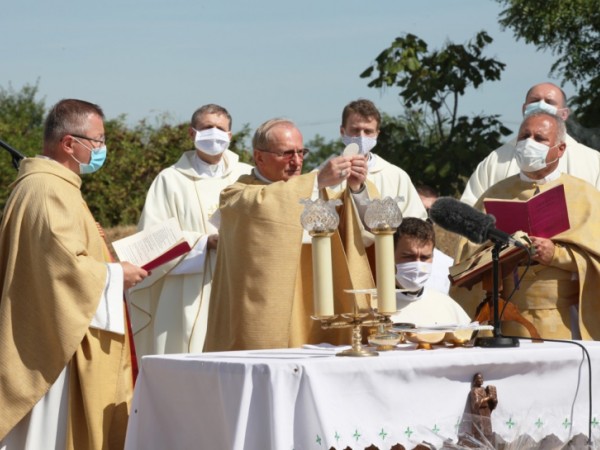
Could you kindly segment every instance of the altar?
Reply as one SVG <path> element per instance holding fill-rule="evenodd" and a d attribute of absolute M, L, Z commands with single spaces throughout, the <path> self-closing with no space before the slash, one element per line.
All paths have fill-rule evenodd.
<path fill-rule="evenodd" d="M 135 390 L 125 449 L 215 449 L 278 450 L 367 448 L 371 445 L 384 450 L 400 443 L 410 450 L 423 441 L 440 448 L 443 442 L 457 442 L 459 434 L 464 433 L 467 402 L 474 373 L 482 373 L 485 384 L 497 387 L 498 404 L 491 416 L 493 432 L 512 443 L 518 436 L 528 435 L 537 440 L 553 434 L 565 443 L 576 434 L 591 435 L 593 442 L 600 442 L 600 390 L 589 382 L 600 379 L 600 342 L 581 342 L 589 352 L 592 372 L 590 381 L 587 358 L 582 349 L 573 344 L 552 342 L 534 343 L 523 340 L 517 348 L 460 348 L 441 347 L 430 350 L 418 350 L 409 343 L 375 357 L 335 357 L 339 349 L 318 347 L 311 348 L 149 356 L 143 358 Z"/>

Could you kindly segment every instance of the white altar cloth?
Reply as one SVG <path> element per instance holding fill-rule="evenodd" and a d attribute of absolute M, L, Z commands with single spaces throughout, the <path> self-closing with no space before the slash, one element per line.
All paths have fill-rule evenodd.
<path fill-rule="evenodd" d="M 283 450 L 365 448 L 372 444 L 383 450 L 399 443 L 409 448 L 423 441 L 439 446 L 446 438 L 456 442 L 473 376 L 478 371 L 484 375 L 484 385 L 496 385 L 499 404 L 492 414 L 492 429 L 509 442 L 526 433 L 538 440 L 553 433 L 564 442 L 577 433 L 589 434 L 589 375 L 583 351 L 575 345 L 548 342 L 536 344 L 523 340 L 518 348 L 437 348 L 433 350 L 415 350 L 413 346 L 380 353 L 379 357 L 335 357 L 332 349 L 294 349 L 152 356 L 144 357 L 135 390 L 125 449 L 208 449 Z M 600 442 L 600 392 L 594 384 L 591 429 L 594 442 Z M 591 354 L 592 381 L 600 381 L 600 342 L 582 342 Z"/>

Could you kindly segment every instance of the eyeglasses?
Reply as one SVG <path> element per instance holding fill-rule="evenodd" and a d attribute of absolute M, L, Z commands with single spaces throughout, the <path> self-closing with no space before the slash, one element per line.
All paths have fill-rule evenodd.
<path fill-rule="evenodd" d="M 106 143 L 106 139 L 99 139 L 91 138 L 86 136 L 74 134 L 71 134 L 69 135 L 76 138 L 88 140 L 93 142 L 97 142 L 104 145 Z"/>
<path fill-rule="evenodd" d="M 265 152 L 274 154 L 281 158 L 282 157 L 287 160 L 291 160 L 295 154 L 301 159 L 304 159 L 305 157 L 311 150 L 304 148 L 302 149 L 294 150 L 276 151 L 257 149 L 257 150 Z"/>

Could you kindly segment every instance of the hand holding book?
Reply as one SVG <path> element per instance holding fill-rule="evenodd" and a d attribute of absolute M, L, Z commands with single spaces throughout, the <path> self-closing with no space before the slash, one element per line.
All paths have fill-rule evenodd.
<path fill-rule="evenodd" d="M 496 227 L 504 232 L 512 234 L 518 231 L 523 231 L 531 236 L 550 238 L 570 228 L 568 213 L 564 189 L 564 185 L 561 184 L 535 195 L 526 201 L 497 199 L 490 198 L 484 199 L 484 206 L 486 213 L 493 215 L 496 219 Z"/>

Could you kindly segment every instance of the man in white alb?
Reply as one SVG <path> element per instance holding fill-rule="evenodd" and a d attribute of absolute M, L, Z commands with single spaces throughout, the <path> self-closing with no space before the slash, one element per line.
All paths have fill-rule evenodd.
<path fill-rule="evenodd" d="M 143 355 L 202 351 L 205 336 L 212 277 L 215 265 L 217 244 L 219 239 L 218 230 L 209 220 L 218 208 L 220 192 L 227 186 L 235 182 L 240 176 L 251 172 L 252 166 L 239 161 L 238 155 L 228 149 L 231 137 L 231 116 L 225 108 L 213 103 L 198 108 L 192 116 L 189 134 L 196 149 L 184 153 L 174 165 L 163 170 L 156 178 L 150 187 L 138 226 L 142 230 L 175 217 L 192 249 L 189 253 L 154 270 L 148 278 L 130 291 L 128 297 L 131 307 L 132 323 L 138 359 Z"/>
<path fill-rule="evenodd" d="M 380 132 L 381 116 L 378 110 L 371 101 L 364 99 L 359 99 L 349 103 L 343 110 L 340 131 L 342 141 L 346 146 L 352 143 L 358 144 L 360 154 L 367 155 L 368 171 L 367 179 L 375 185 L 379 191 L 382 198 L 389 197 L 393 198 L 398 197 L 404 198 L 399 204 L 403 217 L 418 217 L 423 219 L 427 218 L 427 214 L 418 194 L 409 176 L 403 169 L 390 163 L 371 151 L 377 145 L 377 138 Z"/>

